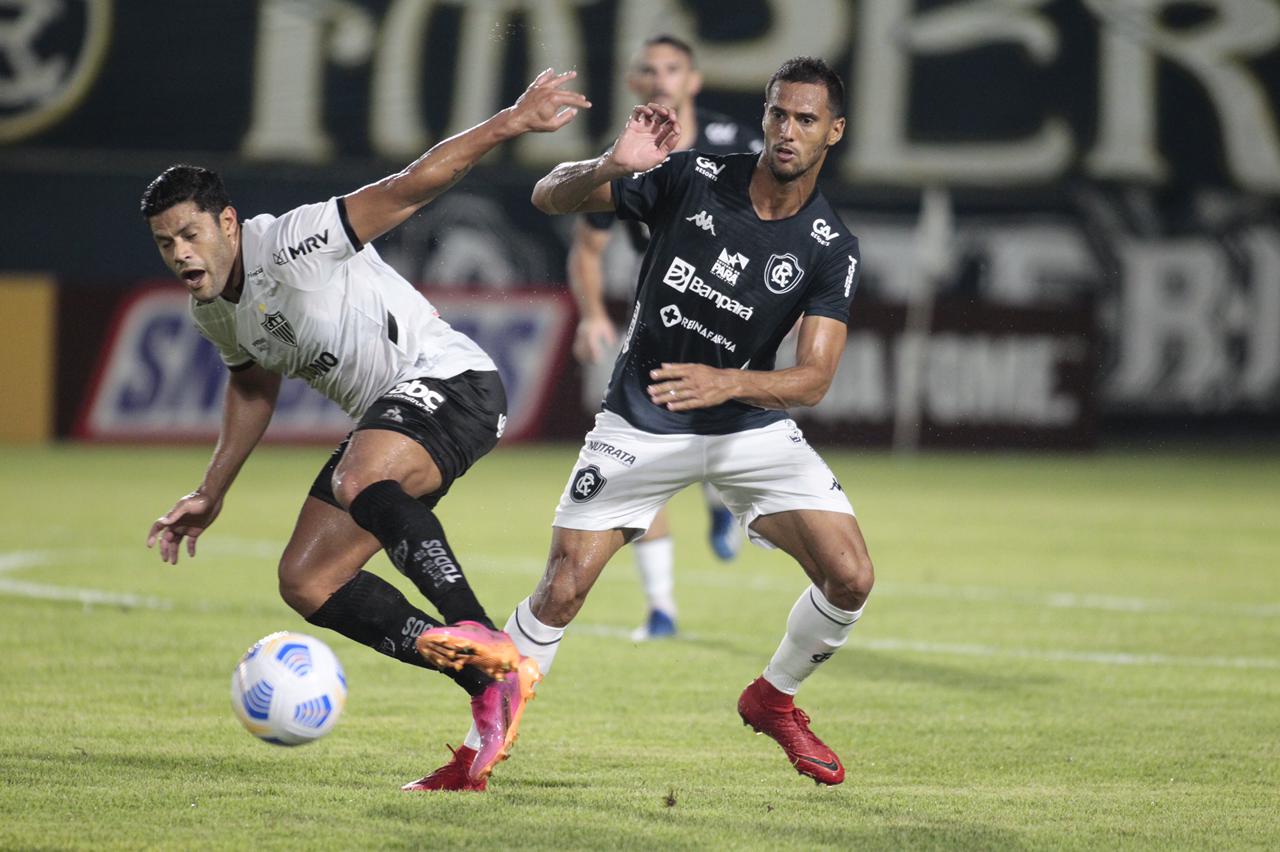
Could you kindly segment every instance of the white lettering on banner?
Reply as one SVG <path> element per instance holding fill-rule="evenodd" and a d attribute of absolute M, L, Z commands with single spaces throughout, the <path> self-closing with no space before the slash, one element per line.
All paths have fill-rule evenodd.
<path fill-rule="evenodd" d="M 1250 227 L 1218 236 L 1177 239 L 1138 239 L 1115 234 L 1107 252 L 1120 272 L 1114 286 L 1101 294 L 1099 308 L 1114 355 L 1102 380 L 1108 402 L 1125 408 L 1147 410 L 1226 411 L 1252 407 L 1274 407 L 1280 400 L 1280 228 Z M 967 225 L 955 237 L 966 255 L 978 259 L 976 289 L 981 298 L 1002 305 L 1054 304 L 1077 297 L 1084 282 L 1097 281 L 1104 275 L 1078 224 L 1067 220 L 1026 225 Z M 906 302 L 918 271 L 912 222 L 895 227 L 872 223 L 859 230 L 865 246 L 863 287 L 885 301 Z"/>
<path fill-rule="evenodd" d="M 147 290 L 123 305 L 114 335 L 99 354 L 103 365 L 98 383 L 89 389 L 83 416 L 76 427 L 76 437 L 111 441 L 211 441 L 217 439 L 227 373 L 214 347 L 197 334 L 188 315 L 188 296 L 179 288 Z M 567 297 L 558 294 L 525 294 L 500 303 L 474 296 L 433 296 L 433 301 L 453 327 L 473 338 L 499 366 L 508 399 L 507 439 L 528 438 L 537 429 L 551 389 L 564 363 L 574 309 Z M 284 380 L 267 439 L 336 442 L 351 429 L 351 421 L 340 408 L 298 379 Z"/>
<path fill-rule="evenodd" d="M 1167 13 L 1185 0 L 1083 3 L 1098 27 L 1096 114 L 1083 119 L 1095 139 L 1089 152 L 1049 98 L 1027 102 L 1023 137 L 921 142 L 912 139 L 909 104 L 929 99 L 912 74 L 916 58 L 963 62 L 994 47 L 1022 57 L 1030 73 L 1079 60 L 1062 51 L 1061 11 L 1052 0 L 924 5 L 915 0 L 775 2 L 768 3 L 768 27 L 741 40 L 700 40 L 698 14 L 678 5 L 664 12 L 675 21 L 669 28 L 692 41 L 706 85 L 731 94 L 758 93 L 761 82 L 760 56 L 837 55 L 846 52 L 852 31 L 850 112 L 865 118 L 855 123 L 839 169 L 846 178 L 914 186 L 922 183 L 1045 184 L 1079 162 L 1094 178 L 1160 181 L 1165 171 L 1158 137 L 1163 115 L 1183 107 L 1160 99 L 1160 66 L 1172 66 L 1195 79 L 1213 112 L 1227 170 L 1240 187 L 1280 193 L 1280 140 L 1273 92 L 1255 61 L 1280 48 L 1280 7 L 1272 0 L 1200 0 L 1208 22 L 1192 27 L 1179 26 Z M 327 66 L 370 69 L 368 136 L 374 154 L 398 160 L 417 155 L 431 143 L 423 110 L 427 81 L 421 47 L 442 10 L 456 19 L 458 47 L 453 89 L 439 94 L 450 110 L 445 136 L 463 130 L 502 108 L 503 61 L 508 52 L 513 21 L 526 21 L 524 40 L 531 67 L 583 68 L 587 63 L 580 8 L 587 1 L 509 0 L 499 3 L 469 3 L 462 0 L 390 0 L 382 17 L 354 2 L 303 3 L 296 0 L 261 0 L 258 15 L 251 118 L 241 149 L 248 158 L 316 162 L 333 157 L 325 83 Z M 613 129 L 622 125 L 635 100 L 626 83 L 633 46 L 654 32 L 654 11 L 647 0 L 612 0 L 615 25 L 612 47 Z M 601 140 L 588 139 L 588 122 L 575 120 L 555 134 L 527 134 L 514 143 L 516 161 L 530 169 L 587 156 Z M 698 173 L 715 180 L 721 166 L 697 164 Z"/>
<path fill-rule="evenodd" d="M 1078 399 L 1057 391 L 1057 370 L 1062 363 L 1081 363 L 1087 354 L 1083 340 L 1042 334 L 1012 335 L 941 332 L 932 338 L 925 353 L 922 393 L 923 410 L 931 422 L 940 426 L 1003 426 L 1070 427 L 1080 415 Z M 822 422 L 883 422 L 892 416 L 894 395 L 899 386 L 894 379 L 916 355 L 901 336 L 894 339 L 890 359 L 887 339 L 870 331 L 856 331 L 850 334 L 837 374 L 826 397 L 811 411 L 814 418 Z"/>
<path fill-rule="evenodd" d="M 1275 399 L 1280 384 L 1280 232 L 1252 228 L 1237 243 L 1246 253 L 1251 273 L 1246 281 L 1233 280 L 1227 247 L 1207 238 L 1140 242 L 1122 241 L 1118 249 L 1125 273 L 1117 320 L 1118 362 L 1107 383 L 1108 394 L 1117 402 L 1141 407 L 1178 405 L 1201 411 L 1226 410 L 1243 402 L 1260 403 Z"/>
<path fill-rule="evenodd" d="M 1160 103 L 1156 58 L 1167 60 L 1195 78 L 1216 111 L 1228 167 L 1242 188 L 1280 191 L 1280 140 L 1266 89 L 1245 62 L 1275 50 L 1280 37 L 1280 7 L 1272 0 L 1218 0 L 1198 4 L 1213 7 L 1213 14 L 1204 24 L 1191 28 L 1172 27 L 1165 21 L 1164 14 L 1177 0 L 1149 0 L 1143 3 L 1113 4 L 1093 1 L 1085 4 L 1102 25 L 1097 143 L 1086 160 L 1089 171 L 1100 177 L 1159 181 L 1165 177 L 1165 165 L 1156 145 Z"/>

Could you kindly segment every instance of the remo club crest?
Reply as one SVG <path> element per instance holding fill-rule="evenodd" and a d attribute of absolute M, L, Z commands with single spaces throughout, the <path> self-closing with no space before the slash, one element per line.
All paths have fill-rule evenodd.
<path fill-rule="evenodd" d="M 771 255 L 764 268 L 764 280 L 769 291 L 775 294 L 781 295 L 795 288 L 800 282 L 804 274 L 797 257 L 793 253 L 775 254 Z"/>
<path fill-rule="evenodd" d="M 583 503 L 589 501 L 597 495 L 606 483 L 607 479 L 596 465 L 592 464 L 582 468 L 575 473 L 570 488 L 570 497 L 574 502 Z"/>

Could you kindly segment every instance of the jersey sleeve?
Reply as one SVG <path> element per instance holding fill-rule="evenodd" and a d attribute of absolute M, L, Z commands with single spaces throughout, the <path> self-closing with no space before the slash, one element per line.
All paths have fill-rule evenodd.
<path fill-rule="evenodd" d="M 351 227 L 347 218 L 344 198 L 336 197 L 324 202 L 300 206 L 276 218 L 267 220 L 259 236 L 259 246 L 264 258 L 268 258 L 275 277 L 303 290 L 314 290 L 325 286 L 338 266 L 350 258 L 363 247 Z"/>
<path fill-rule="evenodd" d="M 612 193 L 616 214 L 619 219 L 645 222 L 652 229 L 657 228 L 669 216 L 670 202 L 691 157 L 689 151 L 671 154 L 663 163 L 647 171 L 612 181 Z"/>
<path fill-rule="evenodd" d="M 859 246 L 856 237 L 850 236 L 835 246 L 818 270 L 814 284 L 809 290 L 803 309 L 804 315 L 829 317 L 847 323 L 849 316 L 851 302 L 859 280 L 861 263 Z"/>
<path fill-rule="evenodd" d="M 592 212 L 588 213 L 580 214 L 581 220 L 590 228 L 594 230 L 610 230 L 617 218 L 614 213 L 608 212 Z"/>

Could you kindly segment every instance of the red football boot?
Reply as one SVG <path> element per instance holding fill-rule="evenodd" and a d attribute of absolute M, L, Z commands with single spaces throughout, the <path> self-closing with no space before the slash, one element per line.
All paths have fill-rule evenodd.
<path fill-rule="evenodd" d="M 475 783 L 483 784 L 498 762 L 507 759 L 518 732 L 519 724 L 526 705 L 535 696 L 534 687 L 542 678 L 538 663 L 530 657 L 522 657 L 517 668 L 502 681 L 495 681 L 471 701 L 473 720 L 481 738 L 481 744 L 470 767 L 468 775 Z"/>
<path fill-rule="evenodd" d="M 738 704 L 738 711 L 745 725 L 749 726 L 758 734 L 766 734 L 778 742 L 796 771 L 815 780 L 817 784 L 838 785 L 844 780 L 844 769 L 837 755 L 809 729 L 809 716 L 793 705 L 793 696 L 780 692 L 761 676 L 747 686 L 741 695 Z"/>
<path fill-rule="evenodd" d="M 469 778 L 468 771 L 476 755 L 476 751 L 464 746 L 455 750 L 450 746 L 452 757 L 450 761 L 423 778 L 405 785 L 401 789 L 405 791 L 485 791 L 487 786 L 487 776 L 474 780 Z"/>

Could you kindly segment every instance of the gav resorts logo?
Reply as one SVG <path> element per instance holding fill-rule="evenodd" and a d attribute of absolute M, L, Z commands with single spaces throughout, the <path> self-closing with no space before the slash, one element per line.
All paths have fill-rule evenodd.
<path fill-rule="evenodd" d="M 82 100 L 99 76 L 110 40 L 112 21 L 112 0 L 5 0 L 0 18 L 0 143 L 13 142 L 37 133 L 65 118 Z"/>
<path fill-rule="evenodd" d="M 698 156 L 695 161 L 696 165 L 695 171 L 699 174 L 710 179 L 714 182 L 727 165 L 724 163 L 717 163 L 706 157 L 702 156 Z"/>
<path fill-rule="evenodd" d="M 816 241 L 824 246 L 829 246 L 832 241 L 840 236 L 840 232 L 834 232 L 831 226 L 822 218 L 818 218 L 813 221 L 810 236 Z"/>

